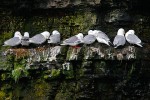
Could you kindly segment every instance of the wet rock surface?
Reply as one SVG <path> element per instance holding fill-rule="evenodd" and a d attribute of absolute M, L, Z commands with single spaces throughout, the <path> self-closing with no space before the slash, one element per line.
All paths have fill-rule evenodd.
<path fill-rule="evenodd" d="M 134 80 L 134 75 L 140 71 L 139 68 L 144 68 L 141 61 L 150 61 L 144 55 L 140 56 L 141 55 L 137 55 L 142 52 L 142 48 L 137 47 L 133 46 L 126 46 L 122 48 L 114 49 L 113 47 L 109 47 L 105 45 L 97 43 L 93 43 L 95 44 L 89 46 L 85 45 L 78 48 L 71 47 L 65 46 L 52 46 L 46 45 L 41 47 L 33 48 L 17 48 L 7 49 L 7 53 L 6 51 L 3 56 L 8 59 L 2 62 L 6 64 L 10 63 L 9 68 L 13 69 L 12 74 L 17 82 L 18 86 L 13 86 L 14 89 L 13 92 L 20 91 L 19 94 L 13 93 L 14 99 L 18 98 L 31 99 L 39 98 L 45 100 L 54 99 L 54 98 L 59 100 L 60 98 L 65 100 L 70 98 L 79 99 L 106 99 L 105 95 L 109 96 L 107 99 L 115 99 L 114 95 L 120 91 L 121 98 L 128 98 L 123 96 L 125 95 L 130 96 L 129 91 L 124 88 L 131 83 L 133 78 Z M 24 83 L 28 84 L 25 90 L 22 82 L 24 81 L 32 83 Z M 18 73 L 18 69 L 20 73 L 19 77 L 15 77 L 14 73 Z M 7 77 L 2 75 L 4 79 L 2 82 L 4 82 L 9 79 L 4 77 Z M 137 90 L 140 92 L 149 91 L 148 89 L 146 90 Z M 135 89 L 134 97 L 138 96 Z M 134 88 L 135 83 L 133 86 L 129 86 L 130 88 Z M 144 93 L 142 94 L 138 94 L 142 97 L 144 97 L 140 95 L 145 95 Z M 9 69 L 3 69 L 4 71 Z M 147 75 L 142 77 L 148 77 Z M 139 83 L 139 87 L 142 83 Z M 107 95 L 109 91 L 110 95 Z M 101 95 L 97 97 L 95 95 Z M 145 73 L 142 72 L 140 75 Z M 38 83 L 33 82 L 34 80 Z M 27 93 L 29 91 L 30 95 Z"/>

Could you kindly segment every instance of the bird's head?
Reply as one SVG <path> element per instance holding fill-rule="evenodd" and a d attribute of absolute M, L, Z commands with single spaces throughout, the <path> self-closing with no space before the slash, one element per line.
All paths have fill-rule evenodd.
<path fill-rule="evenodd" d="M 128 30 L 129 34 L 134 34 L 136 32 L 133 30 L 129 30 L 129 32 Z"/>
<path fill-rule="evenodd" d="M 24 37 L 29 37 L 29 33 L 28 32 L 24 32 Z"/>
<path fill-rule="evenodd" d="M 54 30 L 52 33 L 53 35 L 60 34 L 57 30 Z"/>
<path fill-rule="evenodd" d="M 98 37 L 98 33 L 102 31 L 98 30 L 94 30 L 93 33 L 94 36 L 97 37 Z"/>
<path fill-rule="evenodd" d="M 14 35 L 14 37 L 19 37 L 21 40 L 22 37 L 21 33 L 18 31 L 16 31 Z"/>
<path fill-rule="evenodd" d="M 50 35 L 51 34 L 47 31 L 45 31 L 41 33 L 46 39 L 48 39 Z"/>
<path fill-rule="evenodd" d="M 124 36 L 125 32 L 126 31 L 122 28 L 120 28 L 117 33 L 117 35 L 121 35 Z"/>
<path fill-rule="evenodd" d="M 93 32 L 93 30 L 89 30 L 88 33 L 88 35 L 94 35 Z"/>
<path fill-rule="evenodd" d="M 80 40 L 83 40 L 83 35 L 84 34 L 80 33 L 76 35 Z"/>

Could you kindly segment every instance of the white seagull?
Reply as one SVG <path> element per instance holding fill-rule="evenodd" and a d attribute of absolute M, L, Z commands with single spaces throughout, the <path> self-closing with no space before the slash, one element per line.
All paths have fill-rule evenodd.
<path fill-rule="evenodd" d="M 45 31 L 41 33 L 36 35 L 29 39 L 29 43 L 38 44 L 42 44 L 43 43 L 49 38 L 50 34 L 48 31 Z"/>
<path fill-rule="evenodd" d="M 29 46 L 29 33 L 28 32 L 24 32 L 24 35 L 21 40 L 21 45 L 24 46 Z"/>
<path fill-rule="evenodd" d="M 60 45 L 66 45 L 75 46 L 81 43 L 83 43 L 83 35 L 84 34 L 80 33 L 76 35 L 64 40 L 62 44 Z"/>
<path fill-rule="evenodd" d="M 109 43 L 111 43 L 110 40 L 107 35 L 103 32 L 99 30 L 94 30 L 94 33 L 96 38 L 99 43 L 103 43 L 109 46 L 110 46 Z"/>
<path fill-rule="evenodd" d="M 129 30 L 125 35 L 127 41 L 131 44 L 135 44 L 141 47 L 143 47 L 141 44 L 141 40 L 135 35 L 135 31 L 133 30 Z"/>
<path fill-rule="evenodd" d="M 49 43 L 55 44 L 60 43 L 60 33 L 56 30 L 55 30 L 51 33 L 53 34 L 49 37 L 48 42 Z"/>
<path fill-rule="evenodd" d="M 120 28 L 117 33 L 117 34 L 114 39 L 113 44 L 115 47 L 113 48 L 118 48 L 116 47 L 121 46 L 125 45 L 125 41 L 126 42 L 124 34 L 125 34 L 125 30 L 122 28 Z"/>
<path fill-rule="evenodd" d="M 88 36 L 87 34 L 83 39 L 83 43 L 87 44 L 91 44 L 95 42 L 96 38 L 93 31 L 91 30 L 89 30 L 88 32 Z"/>
<path fill-rule="evenodd" d="M 20 32 L 18 31 L 17 30 L 14 34 L 14 37 L 9 39 L 5 41 L 3 46 L 16 46 L 20 44 L 21 42 L 22 36 Z"/>

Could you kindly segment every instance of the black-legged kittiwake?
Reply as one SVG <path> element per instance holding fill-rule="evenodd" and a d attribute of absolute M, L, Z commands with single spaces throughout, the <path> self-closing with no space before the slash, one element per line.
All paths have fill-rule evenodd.
<path fill-rule="evenodd" d="M 129 30 L 125 35 L 127 41 L 131 44 L 135 44 L 141 47 L 143 47 L 141 44 L 141 40 L 135 35 L 135 31 L 133 30 Z"/>
<path fill-rule="evenodd" d="M 126 40 L 124 34 L 125 36 L 125 30 L 122 28 L 120 28 L 117 33 L 117 34 L 114 39 L 113 44 L 115 47 L 113 48 L 117 48 L 119 46 L 123 46 L 125 44 Z"/>
<path fill-rule="evenodd" d="M 49 37 L 48 42 L 48 43 L 55 44 L 60 43 L 60 33 L 56 30 L 55 30 L 51 33 L 53 34 Z"/>
<path fill-rule="evenodd" d="M 29 46 L 29 33 L 28 32 L 24 32 L 24 35 L 21 40 L 21 45 L 24 46 Z"/>
<path fill-rule="evenodd" d="M 96 38 L 93 31 L 91 30 L 89 30 L 88 32 L 88 36 L 87 34 L 83 39 L 83 43 L 87 44 L 91 44 L 95 42 Z"/>
<path fill-rule="evenodd" d="M 36 35 L 29 39 L 29 42 L 35 44 L 42 44 L 43 43 L 49 38 L 50 34 L 48 31 L 45 31 L 41 33 Z"/>
<path fill-rule="evenodd" d="M 99 30 L 95 30 L 93 31 L 94 33 L 96 38 L 99 43 L 103 43 L 109 46 L 111 45 L 108 43 L 111 43 L 110 40 L 107 35 L 103 32 Z"/>
<path fill-rule="evenodd" d="M 84 34 L 80 33 L 67 39 L 63 41 L 64 42 L 60 45 L 66 45 L 75 46 L 81 43 L 83 43 L 83 35 Z"/>
<path fill-rule="evenodd" d="M 3 46 L 16 46 L 20 44 L 21 42 L 22 36 L 20 32 L 18 31 L 17 30 L 14 34 L 14 37 L 9 39 L 5 41 Z"/>

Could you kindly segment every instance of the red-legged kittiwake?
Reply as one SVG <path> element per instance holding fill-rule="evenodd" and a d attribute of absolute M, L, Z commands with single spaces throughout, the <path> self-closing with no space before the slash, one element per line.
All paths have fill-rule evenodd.
<path fill-rule="evenodd" d="M 113 44 L 115 47 L 113 48 L 118 48 L 116 47 L 121 46 L 125 45 L 126 40 L 124 34 L 125 36 L 125 30 L 122 28 L 120 28 L 117 33 L 117 34 L 114 39 Z"/>
<path fill-rule="evenodd" d="M 108 43 L 111 43 L 110 40 L 107 35 L 103 32 L 99 30 L 94 30 L 94 33 L 96 38 L 99 43 L 103 43 L 109 46 L 111 45 Z"/>
<path fill-rule="evenodd" d="M 28 32 L 24 32 L 24 35 L 21 40 L 21 45 L 24 46 L 29 46 L 29 33 Z"/>
<path fill-rule="evenodd" d="M 45 31 L 41 33 L 36 35 L 29 39 L 29 42 L 35 44 L 42 44 L 43 43 L 49 38 L 50 34 L 48 31 Z"/>
<path fill-rule="evenodd" d="M 95 42 L 96 38 L 93 31 L 91 30 L 89 30 L 88 32 L 88 36 L 87 34 L 83 39 L 83 43 L 86 44 L 91 44 Z"/>
<path fill-rule="evenodd" d="M 20 44 L 21 42 L 22 36 L 20 32 L 18 31 L 17 30 L 14 34 L 14 37 L 9 39 L 5 41 L 3 46 L 16 46 Z"/>
<path fill-rule="evenodd" d="M 66 45 L 75 46 L 81 43 L 83 43 L 83 35 L 84 34 L 80 33 L 67 39 L 63 41 L 64 42 L 60 45 Z"/>
<path fill-rule="evenodd" d="M 48 42 L 48 43 L 55 44 L 60 43 L 60 33 L 56 30 L 55 30 L 51 33 L 53 34 L 49 37 Z"/>
<path fill-rule="evenodd" d="M 141 47 L 143 47 L 141 44 L 141 40 L 135 35 L 135 31 L 133 30 L 129 30 L 125 35 L 127 41 L 131 44 L 135 44 Z"/>

